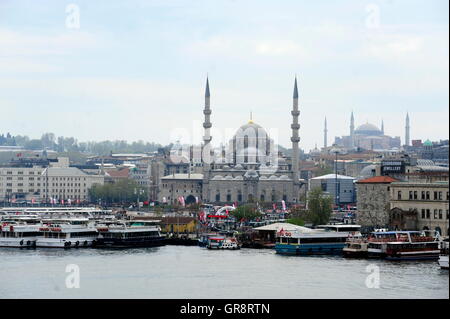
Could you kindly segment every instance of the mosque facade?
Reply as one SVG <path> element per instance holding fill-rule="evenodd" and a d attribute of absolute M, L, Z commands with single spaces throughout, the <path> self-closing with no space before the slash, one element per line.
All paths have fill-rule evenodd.
<path fill-rule="evenodd" d="M 299 177 L 299 132 L 300 126 L 298 120 L 299 116 L 297 78 L 294 84 L 293 105 L 291 110 L 292 120 L 291 126 L 292 158 L 283 157 L 278 151 L 276 144 L 264 128 L 256 123 L 251 119 L 239 128 L 227 145 L 219 150 L 213 150 L 211 143 L 212 137 L 210 133 L 212 128 L 209 82 L 207 78 L 205 96 L 204 119 L 203 126 L 204 132 L 201 156 L 202 168 L 201 173 L 193 174 L 172 174 L 161 179 L 161 185 L 160 200 L 173 203 L 179 200 L 181 195 L 186 203 L 196 202 L 225 204 L 254 202 L 280 202 L 284 200 L 286 204 L 299 202 L 300 188 L 302 184 Z"/>

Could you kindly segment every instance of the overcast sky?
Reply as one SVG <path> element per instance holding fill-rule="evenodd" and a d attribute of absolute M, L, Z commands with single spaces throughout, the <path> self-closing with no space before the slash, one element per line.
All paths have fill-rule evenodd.
<path fill-rule="evenodd" d="M 354 110 L 356 126 L 368 122 L 379 126 L 383 118 L 386 134 L 404 138 L 405 114 L 409 111 L 411 122 L 411 139 L 446 139 L 449 135 L 449 79 L 448 0 L 422 1 L 400 0 L 372 1 L 351 0 L 327 1 L 204 0 L 186 1 L 170 0 L 136 1 L 38 1 L 0 0 L 0 132 L 39 138 L 44 132 L 52 132 L 59 136 L 75 136 L 79 141 L 117 139 L 153 141 L 165 144 L 181 134 L 187 143 L 193 135 L 195 143 L 200 141 L 206 74 L 210 81 L 213 132 L 213 141 L 220 142 L 219 135 L 229 135 L 248 120 L 251 110 L 255 122 L 277 135 L 280 145 L 290 147 L 290 129 L 294 76 L 298 76 L 300 100 L 300 147 L 306 150 L 323 145 L 323 124 L 325 115 L 328 120 L 328 145 L 334 141 L 334 136 L 348 135 L 350 112 Z"/>

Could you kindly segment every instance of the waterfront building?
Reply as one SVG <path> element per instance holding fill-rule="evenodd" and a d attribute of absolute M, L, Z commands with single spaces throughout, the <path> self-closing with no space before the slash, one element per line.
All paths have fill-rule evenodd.
<path fill-rule="evenodd" d="M 390 186 L 392 182 L 396 182 L 397 180 L 388 176 L 376 176 L 356 181 L 357 203 L 356 223 L 362 226 L 378 228 L 386 228 L 389 224 L 390 196 Z"/>
<path fill-rule="evenodd" d="M 85 172 L 79 168 L 69 166 L 69 158 L 60 157 L 56 160 L 50 159 L 39 159 L 14 161 L 7 165 L 0 167 L 0 201 L 6 202 L 11 201 L 28 201 L 33 200 L 40 201 L 44 201 L 52 199 L 59 200 L 71 200 L 88 201 L 89 197 L 88 190 L 95 184 L 104 184 L 104 177 L 99 170 L 94 174 Z"/>
<path fill-rule="evenodd" d="M 399 229 L 419 230 L 426 229 L 439 231 L 441 235 L 448 236 L 449 232 L 449 186 L 448 182 L 434 182 L 430 183 L 420 182 L 393 182 L 390 186 L 390 226 Z"/>
<path fill-rule="evenodd" d="M 309 185 L 308 189 L 311 190 L 315 188 L 321 188 L 323 192 L 328 193 L 333 199 L 334 205 L 347 204 L 354 203 L 356 199 L 355 186 L 355 178 L 348 176 L 341 175 L 337 174 L 329 174 L 311 178 L 309 181 Z"/>
<path fill-rule="evenodd" d="M 202 198 L 203 174 L 196 174 L 174 174 L 162 177 L 161 180 L 161 186 L 159 194 L 159 201 L 164 203 L 177 204 L 181 204 L 178 199 L 182 196 L 184 198 L 185 204 L 190 204 L 194 203 Z"/>

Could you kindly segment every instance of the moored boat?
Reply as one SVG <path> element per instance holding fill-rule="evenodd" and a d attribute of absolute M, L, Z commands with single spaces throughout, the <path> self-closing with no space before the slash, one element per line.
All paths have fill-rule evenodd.
<path fill-rule="evenodd" d="M 343 249 L 343 253 L 344 257 L 351 258 L 366 258 L 368 255 L 368 243 L 366 239 L 358 238 L 351 238 L 346 241 L 346 245 Z"/>
<path fill-rule="evenodd" d="M 98 235 L 97 230 L 89 222 L 88 218 L 68 218 L 66 219 L 61 219 L 43 220 L 42 224 L 39 228 L 40 234 L 37 239 L 36 243 L 36 247 L 53 248 L 72 248 L 91 247 L 96 240 Z"/>
<path fill-rule="evenodd" d="M 98 248 L 106 247 L 113 248 L 151 247 L 165 245 L 165 237 L 161 235 L 161 228 L 156 223 L 159 221 L 150 221 L 128 220 L 126 221 L 121 221 L 107 222 L 97 225 L 96 227 L 99 234 L 97 242 L 94 246 Z"/>
<path fill-rule="evenodd" d="M 368 250 L 368 257 L 385 258 L 391 260 L 421 260 L 428 259 L 437 260 L 439 257 L 439 235 L 431 236 L 425 231 L 390 231 L 388 232 L 378 232 L 372 233 L 369 239 Z"/>
<path fill-rule="evenodd" d="M 30 248 L 36 247 L 37 238 L 40 234 L 38 225 L 34 225 L 15 223 L 4 223 L 0 225 L 0 247 Z"/>
<path fill-rule="evenodd" d="M 349 236 L 360 237 L 360 225 L 326 225 L 321 227 L 318 229 L 312 229 L 303 227 L 299 230 L 289 232 L 282 230 L 277 233 L 277 242 L 275 246 L 276 251 L 278 254 L 301 255 L 326 254 L 341 254 L 344 247 Z"/>
<path fill-rule="evenodd" d="M 228 238 L 224 236 L 212 236 L 208 238 L 208 242 L 206 246 L 209 249 L 218 249 L 222 250 L 225 249 L 229 249 L 233 250 L 240 249 L 240 246 L 237 241 L 236 238 Z"/>

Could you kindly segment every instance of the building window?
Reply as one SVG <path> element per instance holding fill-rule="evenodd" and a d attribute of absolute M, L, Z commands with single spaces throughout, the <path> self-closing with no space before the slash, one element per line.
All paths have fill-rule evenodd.
<path fill-rule="evenodd" d="M 426 191 L 426 199 L 429 200 L 430 200 L 430 192 L 428 191 Z"/>
<path fill-rule="evenodd" d="M 413 198 L 413 192 L 411 191 L 409 191 L 409 199 L 412 200 Z"/>
<path fill-rule="evenodd" d="M 438 195 L 438 199 L 441 200 L 442 200 L 442 192 L 439 192 Z"/>
<path fill-rule="evenodd" d="M 437 200 L 438 198 L 438 193 L 436 190 L 434 193 L 434 200 Z"/>
<path fill-rule="evenodd" d="M 425 209 L 422 209 L 421 211 L 422 215 L 422 219 L 425 219 Z"/>
<path fill-rule="evenodd" d="M 402 198 L 402 192 L 400 191 L 398 191 L 398 200 L 401 200 Z"/>
<path fill-rule="evenodd" d="M 439 219 L 442 219 L 442 209 L 439 209 Z"/>
<path fill-rule="evenodd" d="M 418 197 L 417 191 L 414 191 L 413 195 L 414 193 L 414 199 L 416 200 Z"/>
<path fill-rule="evenodd" d="M 424 200 L 425 200 L 426 196 L 425 198 L 425 191 L 422 191 L 421 194 L 421 199 Z"/>
<path fill-rule="evenodd" d="M 426 218 L 429 219 L 430 219 L 430 209 L 427 209 L 426 212 Z"/>
<path fill-rule="evenodd" d="M 434 219 L 437 219 L 437 209 L 434 209 Z"/>

